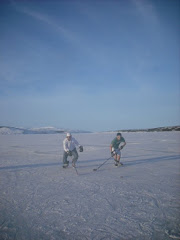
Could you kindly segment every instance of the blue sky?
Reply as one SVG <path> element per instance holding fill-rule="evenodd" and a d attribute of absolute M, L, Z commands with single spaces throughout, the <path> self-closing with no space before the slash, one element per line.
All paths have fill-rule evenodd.
<path fill-rule="evenodd" d="M 153 1 L 145 0 L 85 1 L 81 0 L 75 1 L 27 1 L 9 0 L 0 2 L 0 106 L 1 112 L 0 125 L 31 127 L 50 126 L 97 131 L 136 128 L 144 128 L 176 125 L 180 125 L 180 111 L 179 106 L 180 88 L 179 84 L 180 76 L 179 66 L 180 62 L 179 32 L 180 26 L 180 0 L 159 0 Z"/>

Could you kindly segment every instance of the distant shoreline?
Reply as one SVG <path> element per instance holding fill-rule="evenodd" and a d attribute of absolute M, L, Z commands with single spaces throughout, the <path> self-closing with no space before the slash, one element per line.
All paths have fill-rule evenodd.
<path fill-rule="evenodd" d="M 172 131 L 180 131 L 180 126 L 173 126 L 169 127 L 159 127 L 155 128 L 141 129 L 134 129 L 118 130 L 114 132 L 162 132 L 169 131 L 167 132 Z"/>
<path fill-rule="evenodd" d="M 32 134 L 63 134 L 67 132 L 76 133 L 92 133 L 94 132 L 79 130 L 61 129 L 50 127 L 52 128 L 43 127 L 45 128 L 31 128 L 31 129 L 11 127 L 5 126 L 0 126 L 0 135 L 19 135 L 19 134 L 23 135 Z M 171 126 L 169 127 L 162 127 L 143 129 L 129 129 L 123 130 L 125 129 L 120 130 L 102 131 L 103 132 L 165 132 L 176 131 L 180 131 L 180 126 Z"/>

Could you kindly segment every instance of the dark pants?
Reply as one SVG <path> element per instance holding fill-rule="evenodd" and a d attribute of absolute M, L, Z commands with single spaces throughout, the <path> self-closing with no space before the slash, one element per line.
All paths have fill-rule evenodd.
<path fill-rule="evenodd" d="M 72 156 L 73 156 L 72 162 L 76 163 L 78 158 L 78 154 L 76 148 L 71 151 L 72 152 Z M 66 164 L 70 163 L 67 161 L 67 157 L 70 155 L 66 154 L 68 153 L 64 151 L 63 158 L 63 164 Z"/>

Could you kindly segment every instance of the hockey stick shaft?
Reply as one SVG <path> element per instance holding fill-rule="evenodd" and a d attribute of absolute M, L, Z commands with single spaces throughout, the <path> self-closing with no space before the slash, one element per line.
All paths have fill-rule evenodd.
<path fill-rule="evenodd" d="M 100 165 L 95 169 L 92 170 L 96 171 L 101 167 L 109 160 L 112 158 L 110 157 L 107 159 Z"/>

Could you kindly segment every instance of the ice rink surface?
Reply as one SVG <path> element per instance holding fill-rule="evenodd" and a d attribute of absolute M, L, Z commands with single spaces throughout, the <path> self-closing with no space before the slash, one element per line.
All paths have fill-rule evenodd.
<path fill-rule="evenodd" d="M 151 133 L 141 132 L 137 133 L 122 133 L 128 145 L 122 151 L 122 161 L 125 166 L 116 168 L 111 159 L 97 171 L 92 171 L 110 157 L 109 146 L 116 133 L 100 133 L 76 134 L 72 135 L 84 146 L 84 152 L 80 153 L 77 165 L 79 176 L 71 166 L 67 169 L 62 169 L 62 157 L 63 153 L 62 142 L 65 137 L 65 134 L 43 135 L 0 135 L 0 240 L 7 240 L 77 240 L 100 240 L 104 239 L 111 240 L 161 240 L 180 239 L 180 132 L 155 132 Z"/>

